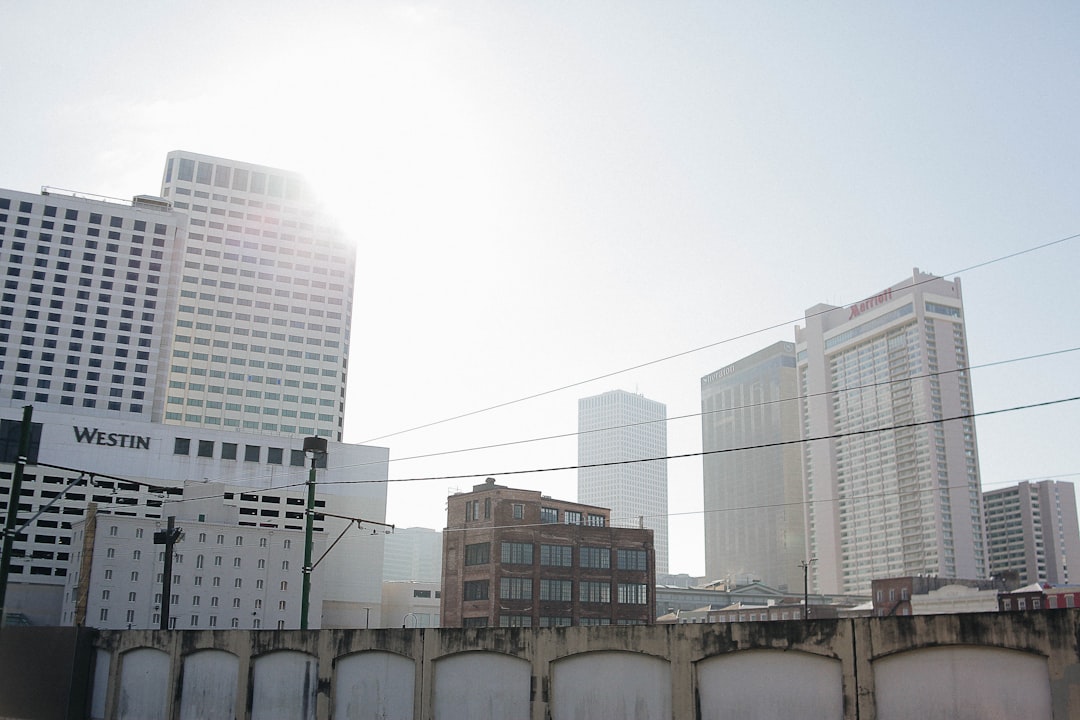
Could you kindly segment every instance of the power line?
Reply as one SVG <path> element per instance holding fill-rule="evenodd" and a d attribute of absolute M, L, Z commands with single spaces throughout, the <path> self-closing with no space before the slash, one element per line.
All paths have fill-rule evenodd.
<path fill-rule="evenodd" d="M 650 425 L 754 408 L 853 391 L 869 389 L 970 371 L 1030 360 L 1039 359 L 1079 351 L 1080 346 L 1065 349 L 968 366 L 952 370 L 931 372 L 899 379 L 894 379 L 828 390 L 816 393 L 741 405 L 716 410 L 685 414 L 666 418 L 630 423 L 583 431 L 578 431 L 471 447 L 440 451 L 392 459 L 393 463 L 506 447 L 567 438 L 590 434 Z M 360 467 L 377 463 L 367 462 L 343 467 Z"/>
<path fill-rule="evenodd" d="M 811 438 L 776 441 L 762 444 L 638 459 L 518 470 L 487 472 L 454 475 L 362 480 L 323 480 L 320 485 L 373 484 L 443 480 L 457 480 L 487 477 L 496 477 L 565 471 L 681 459 L 749 450 L 756 450 L 798 444 L 919 427 L 1049 406 L 1080 400 L 1080 395 L 1060 399 L 950 417 L 876 428 L 865 429 L 827 435 Z M 146 488 L 152 492 L 175 494 L 180 486 L 166 486 L 73 468 L 38 462 L 38 467 L 47 467 L 86 474 L 100 478 L 105 478 Z M 306 481 L 291 484 L 261 488 L 248 488 L 244 486 L 230 486 L 236 489 L 217 494 L 205 495 L 195 498 L 163 499 L 164 503 L 177 503 L 220 498 L 246 490 L 257 492 L 273 492 L 306 486 Z"/>
<path fill-rule="evenodd" d="M 351 480 L 327 481 L 323 484 L 362 484 L 416 482 L 439 480 L 460 480 L 487 477 L 500 477 L 627 465 L 641 463 L 682 459 L 710 455 L 772 448 L 796 444 L 801 444 L 890 431 L 913 428 L 1017 411 L 1051 406 L 1080 400 L 1080 395 L 1066 398 L 944 418 L 928 420 L 876 428 L 865 429 L 801 439 L 785 440 L 740 447 L 678 454 L 647 458 L 529 469 L 440 476 L 432 476 L 377 480 Z"/>
<path fill-rule="evenodd" d="M 831 312 L 831 308 L 770 325 L 655 359 L 550 389 L 463 413 L 363 440 L 360 444 L 365 444 L 447 423 L 543 397 L 570 389 L 658 364 L 791 325 Z M 1079 238 L 1078 233 L 984 261 L 941 275 L 933 275 L 925 280 L 914 282 L 909 286 L 913 288 L 947 276 L 956 276 L 1024 255 L 1042 250 Z M 843 303 L 840 307 L 851 303 Z"/>

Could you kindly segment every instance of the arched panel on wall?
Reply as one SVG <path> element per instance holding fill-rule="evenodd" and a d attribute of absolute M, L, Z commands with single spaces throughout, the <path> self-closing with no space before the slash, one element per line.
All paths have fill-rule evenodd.
<path fill-rule="evenodd" d="M 168 703 L 170 668 L 170 656 L 166 652 L 151 648 L 141 648 L 125 652 L 121 657 L 120 676 L 120 688 L 117 709 L 117 717 L 121 720 L 144 720 L 148 718 L 164 718 L 168 716 Z"/>
<path fill-rule="evenodd" d="M 552 663 L 552 694 L 549 708 L 551 720 L 621 720 L 628 717 L 637 720 L 670 720 L 672 713 L 671 680 L 671 664 L 665 659 L 639 653 L 620 651 L 599 651 L 570 656 Z"/>
<path fill-rule="evenodd" d="M 700 699 L 701 720 L 739 719 L 744 720 L 798 717 L 843 719 L 843 671 L 839 660 L 803 652 L 774 650 L 748 650 L 706 658 L 696 664 L 698 695 Z"/>
<path fill-rule="evenodd" d="M 438 659 L 433 663 L 434 687 L 433 707 L 435 720 L 509 720 L 530 718 L 531 666 L 528 661 L 501 653 L 477 651 L 454 654 Z"/>
<path fill-rule="evenodd" d="M 986 720 L 1022 718 L 1026 720 L 1050 720 L 1052 716 L 1051 693 L 1048 664 L 1044 657 L 1019 651 L 998 648 L 958 646 L 927 648 L 894 654 L 873 662 L 877 720 L 916 718 L 920 720 Z"/>
<path fill-rule="evenodd" d="M 239 659 L 231 653 L 221 650 L 202 650 L 189 655 L 184 659 L 182 681 L 180 720 L 232 720 L 235 716 L 235 710 L 237 703 Z"/>
<path fill-rule="evenodd" d="M 111 654 L 107 651 L 99 648 L 95 650 L 93 683 L 91 692 L 90 713 L 91 720 L 106 720 L 106 707 L 109 677 L 111 666 Z"/>
<path fill-rule="evenodd" d="M 315 720 L 318 665 L 316 657 L 297 651 L 275 651 L 256 658 L 252 665 L 252 720 L 277 720 L 281 718 L 289 718 L 297 720 Z"/>
<path fill-rule="evenodd" d="M 413 660 L 393 653 L 378 651 L 354 653 L 338 659 L 335 665 L 332 717 L 336 720 L 411 720 L 414 716 L 415 665 Z"/>

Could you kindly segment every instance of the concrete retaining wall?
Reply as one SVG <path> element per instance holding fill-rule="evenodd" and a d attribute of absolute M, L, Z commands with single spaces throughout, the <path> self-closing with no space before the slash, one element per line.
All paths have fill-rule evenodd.
<path fill-rule="evenodd" d="M 1080 610 L 1033 613 L 875 618 L 835 621 L 533 629 L 467 629 L 272 631 L 102 631 L 95 639 L 97 666 L 82 673 L 92 681 L 91 718 L 267 718 L 445 720 L 567 720 L 809 717 L 860 720 L 1014 718 L 1057 720 L 1080 717 Z"/>

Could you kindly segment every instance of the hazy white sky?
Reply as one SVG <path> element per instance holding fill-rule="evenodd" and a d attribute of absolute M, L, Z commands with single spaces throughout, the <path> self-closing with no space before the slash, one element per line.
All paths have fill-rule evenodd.
<path fill-rule="evenodd" d="M 577 398 L 620 387 L 666 403 L 671 417 L 698 413 L 700 377 L 778 339 L 792 339 L 792 322 L 818 301 L 845 305 L 908 277 L 913 267 L 962 279 L 973 365 L 1080 347 L 1080 314 L 1074 275 L 1080 263 L 1080 238 L 969 271 L 980 263 L 1080 233 L 1080 5 L 1075 3 L 535 2 L 90 3 L 0 2 L 0 186 L 29 191 L 48 185 L 120 197 L 158 190 L 166 151 L 182 149 L 299 170 L 315 181 L 360 248 L 346 440 L 360 442 L 775 326 L 746 338 L 495 411 L 376 441 L 391 448 L 391 479 L 572 465 L 577 457 L 574 437 L 414 460 L 408 457 L 575 432 Z M 977 422 L 984 487 L 1080 473 L 1080 402 L 984 417 Z M 973 371 L 976 410 L 987 411 L 1080 395 L 1080 352 Z M 701 460 L 670 462 L 671 571 L 703 572 Z M 442 528 L 447 491 L 479 482 L 469 479 L 392 484 L 388 522 Z M 566 471 L 506 478 L 505 483 L 574 499 L 577 475 Z M 668 427 L 671 454 L 700 451 L 700 419 L 691 416 Z"/>

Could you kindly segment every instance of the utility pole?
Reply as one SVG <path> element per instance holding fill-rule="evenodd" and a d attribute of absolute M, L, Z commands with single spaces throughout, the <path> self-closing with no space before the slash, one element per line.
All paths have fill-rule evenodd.
<path fill-rule="evenodd" d="M 20 501 L 21 486 L 30 446 L 32 407 L 28 405 L 24 407 L 17 458 L 11 487 L 8 497 L 8 504 L 3 533 L 3 542 L 0 551 L 0 627 L 2 627 L 6 608 L 6 595 L 13 543 L 16 535 L 17 517 Z"/>
<path fill-rule="evenodd" d="M 808 586 L 808 569 L 812 563 L 816 562 L 817 558 L 812 556 L 809 560 L 800 561 L 799 566 L 803 569 L 804 579 L 804 622 L 809 622 Z"/>
<path fill-rule="evenodd" d="M 305 541 L 302 586 L 301 613 L 300 630 L 308 630 L 308 625 L 312 564 L 313 529 L 315 500 L 316 469 L 319 456 L 325 457 L 327 450 L 327 439 L 314 436 L 304 438 L 303 449 L 305 453 L 311 452 L 311 460 L 307 486 L 307 499 L 305 515 Z"/>
<path fill-rule="evenodd" d="M 162 599 L 159 630 L 169 630 L 171 597 L 172 573 L 174 546 L 183 533 L 182 529 L 174 527 L 175 516 L 169 516 L 167 520 L 167 526 L 166 530 L 155 531 L 153 537 L 154 545 L 165 545 L 164 560 L 164 567 L 162 587 Z"/>

